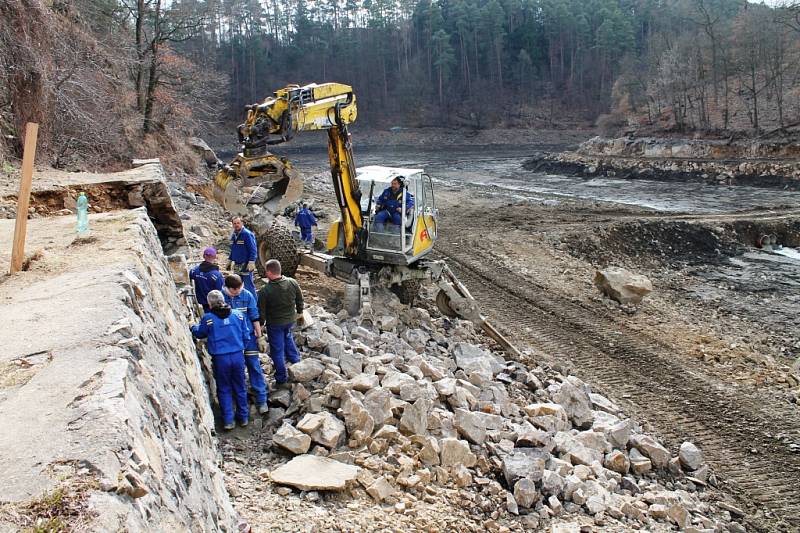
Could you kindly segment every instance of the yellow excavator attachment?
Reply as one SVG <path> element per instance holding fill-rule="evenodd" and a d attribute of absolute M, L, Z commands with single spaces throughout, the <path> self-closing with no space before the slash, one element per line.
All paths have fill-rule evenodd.
<path fill-rule="evenodd" d="M 253 158 L 246 158 L 240 154 L 228 165 L 220 169 L 215 176 L 213 186 L 213 198 L 229 212 L 240 216 L 247 214 L 247 203 L 257 203 L 275 213 L 282 212 L 286 207 L 300 199 L 303 191 L 303 182 L 302 177 L 287 160 L 279 158 L 271 153 Z"/>

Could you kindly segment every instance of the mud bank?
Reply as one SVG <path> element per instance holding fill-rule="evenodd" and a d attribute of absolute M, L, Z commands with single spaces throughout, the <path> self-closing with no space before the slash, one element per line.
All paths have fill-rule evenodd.
<path fill-rule="evenodd" d="M 126 531 L 235 531 L 236 519 L 220 472 L 207 391 L 184 313 L 157 232 L 144 209 L 91 215 L 91 237 L 75 240 L 73 216 L 37 219 L 29 221 L 27 271 L 0 279 L 1 320 L 4 324 L 0 340 L 0 483 L 3 488 L 0 509 L 0 531 L 14 531 L 44 524 L 57 530 Z M 2 242 L 10 242 L 14 221 L 0 221 Z M 7 272 L 9 253 L 3 249 L 0 268 Z"/>
<path fill-rule="evenodd" d="M 797 147 L 791 144 L 741 143 L 727 143 L 723 141 L 706 141 L 639 139 L 605 139 L 597 137 L 581 144 L 577 151 L 559 153 L 539 152 L 523 163 L 524 168 L 532 171 L 584 177 L 606 176 L 627 179 L 642 179 L 660 181 L 691 182 L 800 190 L 800 164 L 797 159 Z"/>

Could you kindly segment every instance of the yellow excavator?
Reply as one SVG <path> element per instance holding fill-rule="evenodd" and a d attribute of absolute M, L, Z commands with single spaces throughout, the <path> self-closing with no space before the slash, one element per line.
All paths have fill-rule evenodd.
<path fill-rule="evenodd" d="M 351 138 L 347 128 L 357 117 L 356 98 L 351 86 L 337 83 L 290 85 L 277 91 L 261 103 L 247 106 L 246 121 L 237 128 L 242 149 L 228 165 L 219 164 L 214 180 L 214 198 L 230 212 L 245 216 L 249 226 L 257 231 L 259 244 L 259 261 L 262 265 L 270 258 L 279 258 L 287 275 L 293 275 L 299 263 L 321 270 L 347 283 L 346 304 L 352 312 L 371 313 L 370 296 L 372 287 L 387 287 L 398 295 L 403 303 L 412 303 L 423 281 L 435 283 L 439 289 L 436 299 L 437 306 L 447 316 L 468 319 L 480 326 L 505 349 L 519 353 L 481 314 L 474 298 L 443 261 L 428 258 L 437 237 L 437 213 L 432 180 L 422 169 L 375 166 L 355 168 Z M 331 225 L 327 239 L 328 253 L 299 252 L 288 226 L 278 216 L 302 194 L 302 179 L 289 161 L 269 152 L 268 147 L 289 141 L 297 132 L 326 130 L 332 183 L 341 217 Z M 397 205 L 388 216 L 378 216 L 384 208 L 375 198 L 391 186 Z"/>

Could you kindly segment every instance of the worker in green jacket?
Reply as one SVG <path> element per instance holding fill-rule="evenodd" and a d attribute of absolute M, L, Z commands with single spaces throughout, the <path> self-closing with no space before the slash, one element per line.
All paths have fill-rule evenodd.
<path fill-rule="evenodd" d="M 270 350 L 270 356 L 274 364 L 276 375 L 276 383 L 280 385 L 288 382 L 288 375 L 286 367 L 286 358 L 292 363 L 300 362 L 300 356 L 292 335 L 292 330 L 298 317 L 302 317 L 304 305 L 302 292 L 296 280 L 282 275 L 280 261 L 272 259 L 265 264 L 265 270 L 268 283 L 258 291 L 258 306 L 261 324 L 265 326 Z"/>

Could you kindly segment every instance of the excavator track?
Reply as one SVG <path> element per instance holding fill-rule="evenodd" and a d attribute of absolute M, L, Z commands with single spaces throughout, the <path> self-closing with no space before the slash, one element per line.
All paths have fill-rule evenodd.
<path fill-rule="evenodd" d="M 575 373 L 616 401 L 639 420 L 647 420 L 674 449 L 684 440 L 690 440 L 700 446 L 717 476 L 747 512 L 745 522 L 749 528 L 760 531 L 800 531 L 800 455 L 789 446 L 800 443 L 800 416 L 795 408 L 757 391 L 731 387 L 697 363 L 675 356 L 673 348 L 641 332 L 628 329 L 605 309 L 590 302 L 573 301 L 505 268 L 490 256 L 472 248 L 464 251 L 439 241 L 438 251 L 473 293 L 486 313 L 499 323 L 507 326 L 509 339 L 516 342 L 526 342 L 557 360 L 571 362 Z M 780 430 L 784 438 L 774 436 Z"/>

